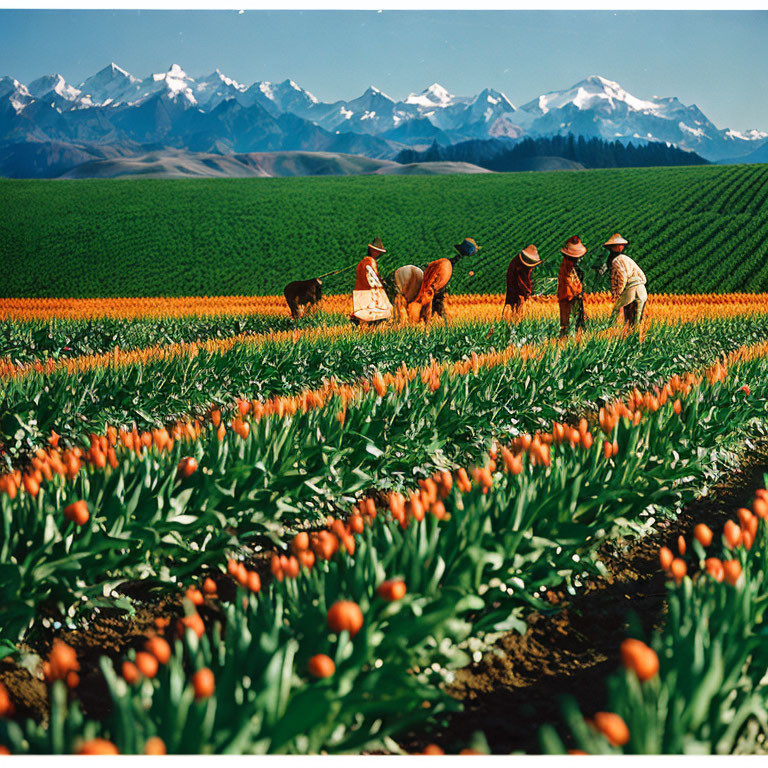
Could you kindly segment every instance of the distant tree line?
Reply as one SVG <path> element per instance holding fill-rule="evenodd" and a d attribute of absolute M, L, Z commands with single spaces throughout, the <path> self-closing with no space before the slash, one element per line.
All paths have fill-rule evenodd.
<path fill-rule="evenodd" d="M 709 164 L 707 160 L 693 152 L 688 152 L 662 142 L 650 142 L 643 144 L 623 143 L 619 141 L 607 141 L 597 138 L 569 135 L 539 138 L 527 138 L 510 147 L 508 142 L 497 140 L 472 140 L 442 147 L 435 141 L 427 150 L 417 151 L 410 149 L 402 150 L 395 159 L 402 164 L 437 161 L 467 162 L 495 171 L 529 170 L 531 158 L 554 157 L 566 159 L 588 168 L 605 168 L 697 165 Z"/>

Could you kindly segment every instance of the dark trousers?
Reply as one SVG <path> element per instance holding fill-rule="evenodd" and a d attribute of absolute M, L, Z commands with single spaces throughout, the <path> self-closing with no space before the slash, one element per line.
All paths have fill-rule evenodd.
<path fill-rule="evenodd" d="M 505 299 L 505 306 L 510 306 L 513 311 L 516 311 L 522 307 L 524 303 L 529 297 L 529 296 L 516 293 L 507 292 Z"/>
<path fill-rule="evenodd" d="M 635 326 L 637 322 L 637 302 L 633 300 L 633 302 L 623 307 L 623 311 L 625 323 L 626 323 L 632 326 Z"/>
<path fill-rule="evenodd" d="M 575 312 L 576 316 L 576 330 L 585 329 L 585 317 L 582 297 L 571 300 L 559 300 L 560 320 L 560 336 L 567 336 L 570 326 L 570 320 L 571 314 Z"/>

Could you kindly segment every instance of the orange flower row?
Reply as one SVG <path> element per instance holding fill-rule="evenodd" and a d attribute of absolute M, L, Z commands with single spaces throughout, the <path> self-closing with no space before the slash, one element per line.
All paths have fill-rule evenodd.
<path fill-rule="evenodd" d="M 107 317 L 114 318 L 145 318 L 232 315 L 270 315 L 289 316 L 289 311 L 283 296 L 221 296 L 215 297 L 72 298 L 18 298 L 0 299 L 0 320 L 23 320 L 78 319 Z M 682 310 L 692 315 L 694 310 L 714 313 L 718 316 L 768 311 L 768 294 L 731 293 L 725 294 L 652 294 L 647 305 L 650 312 L 673 316 Z M 498 314 L 504 302 L 504 294 L 451 294 L 448 298 L 449 307 L 459 310 L 470 308 L 474 310 L 485 308 Z M 319 308 L 327 312 L 347 314 L 351 311 L 351 298 L 348 293 L 325 296 Z M 591 313 L 599 315 L 611 309 L 613 304 L 608 293 L 595 293 L 587 295 L 587 303 Z M 557 302 L 556 296 L 533 297 L 525 306 L 530 309 L 535 307 L 555 310 Z"/>
<path fill-rule="evenodd" d="M 333 396 L 342 399 L 338 419 L 343 425 L 347 404 L 374 389 L 381 397 L 391 388 L 399 393 L 418 376 L 434 390 L 439 389 L 441 374 L 460 375 L 504 364 L 515 356 L 527 359 L 543 354 L 545 347 L 561 343 L 556 340 L 509 348 L 501 352 L 491 352 L 478 356 L 474 351 L 471 359 L 443 365 L 436 362 L 425 368 L 407 368 L 404 363 L 395 373 L 376 373 L 371 380 L 365 380 L 360 384 L 340 384 L 332 379 L 318 389 L 306 390 L 296 396 L 276 396 L 266 401 L 240 399 L 237 404 L 240 417 L 232 420 L 229 427 L 246 440 L 250 429 L 249 423 L 242 418 L 249 414 L 255 420 L 275 415 L 281 417 L 324 407 Z M 54 432 L 49 439 L 49 450 L 39 449 L 24 473 L 19 470 L 0 476 L 0 490 L 14 498 L 21 488 L 35 497 L 43 480 L 51 480 L 54 474 L 73 479 L 85 464 L 102 470 L 108 462 L 113 468 L 117 466 L 116 446 L 119 440 L 125 449 L 138 453 L 153 446 L 160 451 L 171 450 L 175 440 L 193 440 L 200 436 L 202 428 L 200 420 L 178 422 L 171 431 L 162 428 L 141 433 L 136 430 L 119 430 L 109 425 L 104 436 L 90 435 L 91 447 L 85 453 L 79 446 L 60 454 L 58 447 L 59 436 Z M 221 441 L 227 431 L 218 408 L 212 407 L 209 418 Z M 214 350 L 220 349 L 218 341 L 204 343 Z M 288 337 L 301 331 L 284 332 Z M 182 352 L 173 348 L 168 355 Z M 338 334 L 350 331 L 338 328 Z M 175 348 L 183 345 L 170 345 Z"/>
<path fill-rule="evenodd" d="M 232 420 L 229 426 L 245 440 L 251 427 L 243 418 L 249 414 L 254 421 L 274 415 L 281 417 L 324 407 L 334 396 L 341 399 L 341 407 L 336 417 L 343 426 L 347 405 L 373 390 L 383 398 L 390 389 L 399 393 L 418 376 L 435 392 L 440 386 L 442 375 L 459 376 L 506 364 L 511 358 L 532 359 L 540 357 L 548 347 L 576 342 L 551 339 L 540 343 L 507 348 L 478 355 L 475 351 L 468 360 L 442 364 L 435 361 L 425 368 L 409 368 L 402 364 L 395 373 L 375 373 L 371 379 L 358 384 L 340 384 L 332 379 L 318 389 L 306 390 L 295 396 L 276 396 L 266 401 L 240 399 L 237 404 L 240 417 Z M 84 454 L 79 447 L 60 455 L 56 447 L 59 436 L 54 433 L 50 438 L 52 449 L 46 452 L 39 449 L 31 465 L 23 475 L 18 470 L 0 477 L 0 490 L 14 497 L 22 487 L 34 497 L 43 479 L 50 480 L 54 474 L 73 478 L 78 473 L 83 462 L 101 469 L 108 463 L 115 468 L 117 460 L 114 450 L 118 437 L 125 448 L 139 453 L 153 445 L 159 450 L 171 450 L 175 439 L 195 440 L 201 434 L 202 426 L 199 420 L 191 422 L 177 422 L 170 435 L 166 429 L 140 433 L 136 430 L 119 432 L 113 427 L 108 427 L 106 436 L 91 435 L 91 449 Z M 638 424 L 642 411 L 654 412 L 675 393 L 687 394 L 702 379 L 690 372 L 683 377 L 676 375 L 660 389 L 642 394 L 634 389 L 625 402 L 618 400 L 600 409 L 598 416 L 602 430 L 610 436 L 619 419 L 625 417 Z M 716 363 L 704 371 L 710 384 L 725 378 L 728 365 L 768 354 L 768 341 L 736 349 L 726 359 L 725 364 Z M 214 407 L 208 415 L 221 441 L 226 434 L 227 428 L 221 420 L 221 412 Z M 554 425 L 553 438 L 558 442 L 566 438 L 567 427 Z M 545 453 L 533 454 L 534 459 L 546 464 Z M 574 431 L 570 430 L 567 437 L 574 444 Z M 613 444 L 604 449 L 615 456 Z M 675 412 L 680 412 L 679 400 L 675 405 Z M 528 450 L 528 446 L 522 445 L 515 448 Z"/>
<path fill-rule="evenodd" d="M 124 351 L 117 347 L 106 353 L 58 359 L 49 358 L 20 366 L 12 363 L 7 359 L 0 359 L 0 380 L 18 379 L 33 374 L 49 375 L 64 372 L 75 375 L 99 368 L 109 368 L 118 369 L 133 365 L 142 365 L 184 357 L 194 357 L 200 353 L 224 354 L 237 345 L 256 346 L 266 343 L 275 343 L 288 341 L 329 339 L 353 335 L 356 331 L 352 326 L 330 326 L 255 334 L 242 333 L 225 339 L 211 339 L 194 342 L 181 342 Z"/>
<path fill-rule="evenodd" d="M 283 296 L 222 296 L 213 297 L 67 298 L 12 298 L 0 299 L 0 320 L 30 320 L 115 318 L 122 319 L 230 315 L 290 315 Z"/>

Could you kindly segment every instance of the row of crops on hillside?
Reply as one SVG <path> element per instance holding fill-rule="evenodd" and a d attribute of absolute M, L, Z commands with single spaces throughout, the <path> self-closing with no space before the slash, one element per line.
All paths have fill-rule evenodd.
<path fill-rule="evenodd" d="M 767 221 L 768 166 L 736 166 L 420 177 L 370 177 L 219 180 L 0 181 L 5 210 L 0 229 L 5 276 L 1 296 L 82 296 L 279 295 L 287 281 L 312 277 L 343 267 L 354 268 L 372 237 L 381 236 L 388 251 L 381 259 L 382 271 L 454 255 L 453 244 L 470 235 L 482 246 L 480 253 L 457 264 L 451 291 L 503 293 L 507 262 L 523 247 L 534 242 L 545 260 L 536 276 L 553 277 L 560 262 L 559 249 L 570 235 L 579 234 L 589 250 L 582 264 L 589 266 L 605 258 L 600 244 L 619 230 L 630 242 L 630 253 L 644 269 L 655 292 L 768 290 Z M 327 293 L 351 292 L 352 271 L 327 278 Z"/>
<path fill-rule="evenodd" d="M 654 322 L 631 334 L 596 320 L 581 338 L 558 342 L 554 315 L 504 321 L 476 318 L 452 323 L 361 332 L 319 315 L 290 330 L 276 316 L 129 320 L 9 321 L 4 335 L 0 439 L 6 462 L 0 473 L 0 655 L 0 749 L 16 753 L 292 753 L 398 751 L 397 738 L 417 727 L 427 734 L 460 706 L 444 682 L 471 659 L 470 642 L 496 632 L 524 631 L 530 610 L 551 610 L 545 594 L 560 587 L 574 593 L 605 571 L 603 543 L 648 534 L 733 466 L 746 441 L 764 434 L 768 397 L 768 316 L 707 316 L 705 301 L 695 322 Z M 611 684 L 611 709 L 588 724 L 571 704 L 563 726 L 541 730 L 544 750 L 723 752 L 753 748 L 767 732 L 768 689 L 760 677 L 766 538 L 763 508 L 755 501 L 752 512 L 713 534 L 666 561 L 675 618 L 655 638 L 640 637 L 625 655 L 627 668 Z M 153 617 L 146 630 L 96 658 L 77 645 L 104 615 L 127 624 L 139 613 Z M 45 690 L 47 716 L 32 718 L 14 683 L 27 674 Z M 680 674 L 691 663 L 697 672 L 710 662 L 718 673 Z M 64 340 L 72 354 L 53 354 Z M 471 746 L 446 742 L 449 752 Z M 38 350 L 21 350 L 33 338 Z"/>

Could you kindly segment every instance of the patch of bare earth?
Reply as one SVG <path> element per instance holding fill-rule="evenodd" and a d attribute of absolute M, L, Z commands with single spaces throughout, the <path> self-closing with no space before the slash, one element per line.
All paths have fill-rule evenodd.
<path fill-rule="evenodd" d="M 420 752 L 428 743 L 436 743 L 448 753 L 455 753 L 468 744 L 474 731 L 483 731 L 493 753 L 539 753 L 538 730 L 544 723 L 560 724 L 560 698 L 565 695 L 573 695 L 586 715 L 604 708 L 606 699 L 605 679 L 619 666 L 619 645 L 627 635 L 627 620 L 632 612 L 648 634 L 665 620 L 665 578 L 659 567 L 658 550 L 663 544 L 676 551 L 679 534 L 690 540 L 694 526 L 701 521 L 709 525 L 718 538 L 727 519 L 735 519 L 737 508 L 751 504 L 755 489 L 764 487 L 763 473 L 768 472 L 768 440 L 746 454 L 740 468 L 718 484 L 709 495 L 690 504 L 677 519 L 658 522 L 655 534 L 634 541 L 609 543 L 603 550 L 603 560 L 609 571 L 608 578 L 591 580 L 583 591 L 572 597 L 564 591 L 550 593 L 550 601 L 562 608 L 555 614 L 534 613 L 526 617 L 529 627 L 525 634 L 511 633 L 501 637 L 479 662 L 458 671 L 449 691 L 464 703 L 464 711 L 450 715 L 443 726 L 428 733 L 414 732 L 399 741 L 407 752 Z"/>

